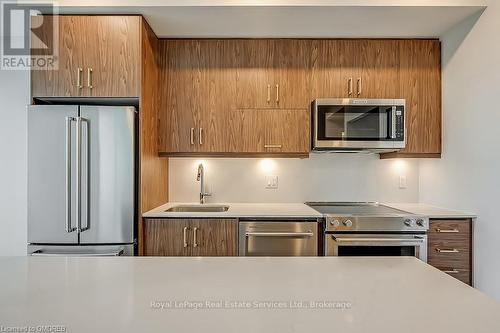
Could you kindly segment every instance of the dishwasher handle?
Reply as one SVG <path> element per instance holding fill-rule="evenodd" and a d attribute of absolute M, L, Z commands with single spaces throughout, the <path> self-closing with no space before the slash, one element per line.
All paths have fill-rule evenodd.
<path fill-rule="evenodd" d="M 246 237 L 313 237 L 314 233 L 312 231 L 308 231 L 306 232 L 247 232 L 245 233 Z"/>

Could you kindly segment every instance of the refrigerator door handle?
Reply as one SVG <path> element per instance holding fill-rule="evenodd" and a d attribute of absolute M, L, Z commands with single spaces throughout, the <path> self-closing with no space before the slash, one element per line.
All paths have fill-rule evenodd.
<path fill-rule="evenodd" d="M 66 193 L 65 192 L 66 200 L 66 232 L 69 233 L 73 232 L 77 229 L 72 226 L 72 212 L 71 208 L 72 204 L 72 194 L 71 196 L 72 188 L 71 184 L 72 178 L 72 170 L 71 163 L 72 147 L 71 133 L 72 135 L 71 126 L 73 121 L 75 121 L 75 117 L 66 117 L 66 143 L 65 141 L 66 147 L 66 189 L 65 187 Z"/>
<path fill-rule="evenodd" d="M 39 250 L 32 253 L 31 256 L 48 256 L 69 257 L 96 257 L 117 256 L 123 256 L 125 250 L 121 249 L 120 250 L 107 252 L 97 253 L 65 253 L 53 252 L 47 251 L 49 252 L 44 252 L 43 250 Z"/>
<path fill-rule="evenodd" d="M 91 211 L 90 206 L 90 191 L 91 181 L 90 154 L 90 123 L 88 119 L 80 117 L 81 121 L 86 124 L 87 130 L 86 150 L 87 150 L 85 163 L 87 164 L 85 169 L 86 171 L 86 224 L 83 228 L 81 225 L 81 214 L 80 217 L 80 232 L 83 232 L 89 230 L 91 226 L 90 221 L 90 215 Z M 83 163 L 81 157 L 80 153 L 80 163 Z M 81 140 L 81 134 L 80 137 Z M 81 187 L 80 190 L 81 193 Z"/>

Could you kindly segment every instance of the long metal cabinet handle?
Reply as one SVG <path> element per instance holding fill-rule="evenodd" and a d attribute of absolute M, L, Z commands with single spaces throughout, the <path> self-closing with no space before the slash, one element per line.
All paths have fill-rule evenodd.
<path fill-rule="evenodd" d="M 310 237 L 314 236 L 314 233 L 310 231 L 306 231 L 308 232 L 247 232 L 244 234 L 248 237 Z"/>
<path fill-rule="evenodd" d="M 203 145 L 203 128 L 199 128 L 199 144 L 202 145 Z"/>
<path fill-rule="evenodd" d="M 353 93 L 353 78 L 349 78 L 348 81 L 348 95 L 352 95 Z"/>
<path fill-rule="evenodd" d="M 279 84 L 276 84 L 276 103 L 279 103 L 279 95 L 280 97 L 279 92 Z"/>
<path fill-rule="evenodd" d="M 193 145 L 194 145 L 194 130 L 196 129 L 192 128 L 190 130 L 190 144 Z"/>
<path fill-rule="evenodd" d="M 460 272 L 460 271 L 456 269 L 451 269 L 453 270 L 443 270 L 444 273 L 451 274 L 459 274 Z"/>
<path fill-rule="evenodd" d="M 88 88 L 93 89 L 93 70 L 92 68 L 88 68 L 87 70 L 87 74 Z"/>
<path fill-rule="evenodd" d="M 332 236 L 335 241 L 338 242 L 407 242 L 420 243 L 424 242 L 424 238 L 413 238 L 409 239 L 399 238 L 356 238 L 354 237 L 350 238 L 344 237 L 340 238 L 338 237 Z"/>
<path fill-rule="evenodd" d="M 438 228 L 437 227 L 436 232 L 441 233 L 459 233 L 459 230 L 457 229 L 442 229 Z"/>
<path fill-rule="evenodd" d="M 184 227 L 183 230 L 183 244 L 184 248 L 188 247 L 187 238 L 187 233 L 188 227 Z"/>
<path fill-rule="evenodd" d="M 197 234 L 198 228 L 196 227 L 194 227 L 193 234 L 193 247 L 198 247 L 197 238 Z"/>
<path fill-rule="evenodd" d="M 76 168 L 75 166 L 76 172 L 76 206 L 77 228 L 77 232 L 81 232 L 81 208 L 82 204 L 81 199 L 81 144 L 81 125 L 82 121 L 80 117 L 76 117 Z"/>
<path fill-rule="evenodd" d="M 91 213 L 90 204 L 91 179 L 90 158 L 90 136 L 91 138 L 90 131 L 90 123 L 88 119 L 82 118 L 80 117 L 82 123 L 85 123 L 87 127 L 87 140 L 86 144 L 87 152 L 86 158 L 87 168 L 86 166 L 87 173 L 86 178 L 87 182 L 86 205 L 86 223 L 85 227 L 80 227 L 80 231 L 83 232 L 89 230 L 91 226 L 90 221 L 90 211 Z"/>
<path fill-rule="evenodd" d="M 267 103 L 270 103 L 271 99 L 271 86 L 269 83 L 267 86 Z"/>
<path fill-rule="evenodd" d="M 76 85 L 78 89 L 82 89 L 83 87 L 82 77 L 83 69 L 81 68 L 77 68 L 77 81 Z"/>
<path fill-rule="evenodd" d="M 362 79 L 361 77 L 357 79 L 357 92 L 358 96 L 362 94 Z"/>
<path fill-rule="evenodd" d="M 74 117 L 66 117 L 66 232 L 70 233 L 76 230 L 76 228 L 72 227 L 71 219 L 72 215 L 72 211 L 71 207 L 72 201 L 71 190 L 72 192 L 71 179 L 72 181 L 71 154 L 72 150 L 71 148 L 72 144 L 71 135 L 71 125 L 74 120 Z"/>
<path fill-rule="evenodd" d="M 280 144 L 268 144 L 264 145 L 264 148 L 270 149 L 271 148 L 282 148 L 282 145 Z"/>
<path fill-rule="evenodd" d="M 444 249 L 436 248 L 436 251 L 439 253 L 458 253 L 461 252 L 457 249 Z"/>

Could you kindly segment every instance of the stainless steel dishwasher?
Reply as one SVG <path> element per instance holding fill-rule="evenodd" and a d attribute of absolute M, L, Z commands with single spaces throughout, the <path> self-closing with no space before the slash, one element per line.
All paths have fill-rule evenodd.
<path fill-rule="evenodd" d="M 296 220 L 277 221 L 273 220 L 266 221 L 262 220 L 254 220 L 250 221 L 239 221 L 239 256 L 318 256 L 318 221 Z"/>

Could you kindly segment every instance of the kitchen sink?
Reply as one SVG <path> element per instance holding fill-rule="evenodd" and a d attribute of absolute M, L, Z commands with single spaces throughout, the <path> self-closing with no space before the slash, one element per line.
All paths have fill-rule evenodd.
<path fill-rule="evenodd" d="M 224 212 L 228 211 L 229 207 L 228 205 L 177 205 L 179 206 L 174 206 L 164 211 L 167 212 L 188 212 L 186 213 L 193 212 Z"/>

